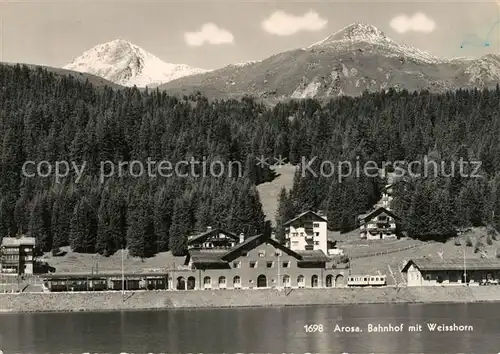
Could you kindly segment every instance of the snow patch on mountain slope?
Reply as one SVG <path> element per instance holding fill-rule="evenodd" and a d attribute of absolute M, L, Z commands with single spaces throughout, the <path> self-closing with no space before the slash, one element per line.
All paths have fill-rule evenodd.
<path fill-rule="evenodd" d="M 72 62 L 64 67 L 65 69 L 88 73 L 99 76 L 118 84 L 126 86 L 136 86 L 141 87 L 154 86 L 177 79 L 181 77 L 203 73 L 210 71 L 205 69 L 195 68 L 182 64 L 178 64 L 166 63 L 154 55 L 139 47 L 125 40 L 118 39 L 102 44 L 96 46 L 86 51 Z"/>

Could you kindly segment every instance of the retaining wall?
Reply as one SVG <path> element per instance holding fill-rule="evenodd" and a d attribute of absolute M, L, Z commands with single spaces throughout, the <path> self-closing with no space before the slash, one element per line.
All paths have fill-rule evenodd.
<path fill-rule="evenodd" d="M 164 291 L 147 291 L 125 292 L 122 300 L 122 292 L 96 292 L 0 294 L 0 312 L 50 312 L 128 310 L 178 308 L 212 308 L 235 307 L 290 306 L 348 304 L 385 303 L 400 303 L 473 302 L 500 301 L 500 287 L 493 286 L 489 287 L 440 287 L 408 288 L 374 288 L 354 289 L 350 288 L 338 289 L 295 289 L 290 292 L 279 292 L 274 289 L 258 290 Z"/>

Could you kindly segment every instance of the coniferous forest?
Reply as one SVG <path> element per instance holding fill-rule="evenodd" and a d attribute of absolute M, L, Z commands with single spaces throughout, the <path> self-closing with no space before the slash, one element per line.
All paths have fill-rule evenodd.
<path fill-rule="evenodd" d="M 251 98 L 238 100 L 210 101 L 198 94 L 179 98 L 154 90 L 96 88 L 89 84 L 42 70 L 18 66 L 0 66 L 0 238 L 23 233 L 36 238 L 39 251 L 50 251 L 68 245 L 77 252 L 111 254 L 126 246 L 132 255 L 146 257 L 169 250 L 178 255 L 184 252 L 188 234 L 205 230 L 206 226 L 222 227 L 235 233 L 256 234 L 264 231 L 265 219 L 256 185 L 273 179 L 273 173 L 266 167 L 256 166 L 256 157 L 284 156 L 293 164 L 316 157 L 313 170 L 324 160 L 362 162 L 375 161 L 380 167 L 384 161 L 419 161 L 426 157 L 447 165 L 460 160 L 481 161 L 480 178 L 471 178 L 449 173 L 422 177 L 405 177 L 396 183 L 393 209 L 402 219 L 404 231 L 411 237 L 426 240 L 445 240 L 461 228 L 485 225 L 500 226 L 500 89 L 492 90 L 459 91 L 442 95 L 390 91 L 363 95 L 356 98 L 340 97 L 325 103 L 310 99 L 286 102 L 270 107 Z M 376 176 L 354 175 L 340 180 L 335 174 L 327 177 L 315 176 L 298 169 L 292 190 L 281 192 L 276 217 L 278 235 L 282 235 L 281 223 L 297 213 L 309 209 L 327 211 L 330 229 L 345 232 L 355 228 L 358 215 L 368 210 L 380 197 L 380 189 L 386 181 Z M 190 159 L 227 162 L 241 161 L 241 174 L 216 177 L 183 176 L 159 177 L 128 175 L 113 175 L 102 181 L 99 175 L 101 161 L 145 161 L 149 158 L 155 161 L 167 160 L 173 163 Z M 35 178 L 23 176 L 22 169 L 25 161 L 67 161 L 86 165 L 85 174 L 78 180 L 74 171 L 57 183 L 52 176 Z"/>

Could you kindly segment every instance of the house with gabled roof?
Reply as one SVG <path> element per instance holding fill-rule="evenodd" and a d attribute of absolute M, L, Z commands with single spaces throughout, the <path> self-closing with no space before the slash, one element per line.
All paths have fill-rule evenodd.
<path fill-rule="evenodd" d="M 366 214 L 360 216 L 358 219 L 360 223 L 360 237 L 363 239 L 373 240 L 378 239 L 394 239 L 398 238 L 398 225 L 401 219 L 391 211 L 384 207 L 379 206 Z"/>
<path fill-rule="evenodd" d="M 496 285 L 500 284 L 500 262 L 498 259 L 478 258 L 435 258 L 425 257 L 409 260 L 401 270 L 401 273 L 406 275 L 408 286 L 440 286 L 463 285 Z"/>
<path fill-rule="evenodd" d="M 309 210 L 284 223 L 285 231 L 285 245 L 295 251 L 306 251 L 321 250 L 324 254 L 328 254 L 327 233 L 327 217 L 320 212 L 314 212 Z"/>
<path fill-rule="evenodd" d="M 187 245 L 188 250 L 191 249 L 228 249 L 233 247 L 240 242 L 240 240 L 244 239 L 244 235 L 237 235 L 228 231 L 218 228 L 213 229 L 209 225 L 206 230 L 206 231 L 196 234 L 188 236 Z"/>
<path fill-rule="evenodd" d="M 343 286 L 344 282 L 343 270 L 339 271 L 328 265 L 329 259 L 322 250 L 295 251 L 283 245 L 270 235 L 260 234 L 243 240 L 230 249 L 189 249 L 184 264 L 190 271 L 177 272 L 174 279 L 175 288 L 182 290 L 207 289 L 247 289 L 270 288 L 284 289 L 291 288 L 301 288 L 334 287 L 337 283 Z"/>
<path fill-rule="evenodd" d="M 378 205 L 383 207 L 389 210 L 391 209 L 391 205 L 393 198 L 393 185 L 392 183 L 384 186 L 381 191 L 382 196 L 378 204 Z"/>

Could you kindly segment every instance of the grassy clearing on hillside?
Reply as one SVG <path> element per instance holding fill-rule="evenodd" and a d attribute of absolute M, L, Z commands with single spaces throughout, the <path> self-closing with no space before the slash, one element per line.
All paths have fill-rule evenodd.
<path fill-rule="evenodd" d="M 76 253 L 71 251 L 69 247 L 64 247 L 60 249 L 67 252 L 64 256 L 54 257 L 50 253 L 46 253 L 40 260 L 46 262 L 51 266 L 56 268 L 56 272 L 91 272 L 93 267 L 98 267 L 99 272 L 114 271 L 121 271 L 121 252 L 119 251 L 109 257 L 105 257 L 100 255 Z M 178 267 L 183 265 L 184 257 L 173 257 L 170 252 L 159 253 L 154 257 L 142 260 L 136 257 L 129 257 L 127 249 L 124 252 L 124 271 L 133 273 L 136 272 L 144 272 L 171 269 L 174 265 Z"/>
<path fill-rule="evenodd" d="M 286 165 L 273 169 L 278 175 L 273 181 L 260 184 L 257 188 L 260 196 L 263 210 L 267 220 L 271 221 L 274 226 L 275 223 L 275 215 L 278 204 L 278 197 L 280 192 L 283 187 L 287 188 L 288 190 L 292 188 L 293 184 L 293 180 L 296 169 L 295 165 L 287 164 Z"/>

